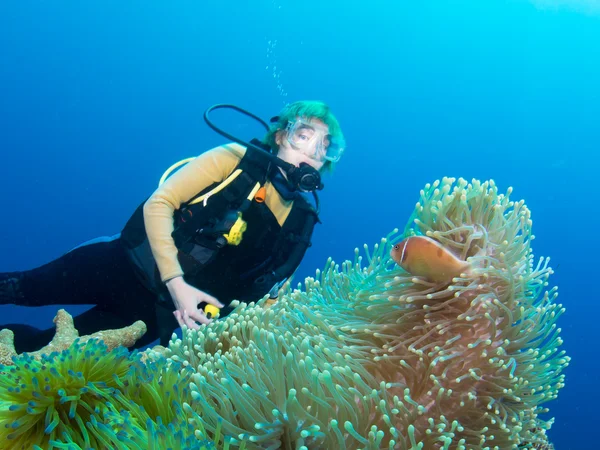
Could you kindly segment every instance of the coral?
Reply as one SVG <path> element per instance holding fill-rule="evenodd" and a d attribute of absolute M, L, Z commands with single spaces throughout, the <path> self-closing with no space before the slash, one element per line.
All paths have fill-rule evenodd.
<path fill-rule="evenodd" d="M 14 334 L 11 330 L 7 329 L 2 329 L 0 332 L 0 364 L 8 365 L 12 364 L 12 358 L 17 355 L 14 345 Z"/>
<path fill-rule="evenodd" d="M 355 259 L 340 266 L 329 260 L 324 270 L 293 291 L 287 291 L 276 304 L 265 310 L 260 303 L 238 306 L 230 316 L 173 340 L 166 354 L 173 360 L 194 367 L 191 407 L 198 412 L 205 429 L 213 436 L 218 426 L 228 435 L 247 438 L 251 448 L 514 448 L 525 445 L 541 448 L 547 444 L 546 431 L 552 423 L 539 420 L 545 403 L 555 398 L 564 381 L 563 371 L 570 359 L 557 349 L 562 344 L 556 322 L 565 309 L 555 302 L 557 289 L 545 290 L 551 271 L 546 258 L 536 263 L 531 249 L 531 216 L 523 201 L 513 202 L 491 182 L 446 179 L 427 186 L 404 233 L 387 236 L 371 253 L 365 245 L 366 262 L 357 249 Z M 393 244 L 410 235 L 428 235 L 471 264 L 469 270 L 444 285 L 408 274 L 391 260 L 389 254 Z"/>
<path fill-rule="evenodd" d="M 60 309 L 53 320 L 56 325 L 56 332 L 54 337 L 48 345 L 37 351 L 28 354 L 38 360 L 45 354 L 62 351 L 70 347 L 73 342 L 77 339 L 82 343 L 92 339 L 102 340 L 109 350 L 121 346 L 130 347 L 134 345 L 136 341 L 146 333 L 147 329 L 143 321 L 137 321 L 130 326 L 114 330 L 103 330 L 86 336 L 80 337 L 78 331 L 75 329 L 72 316 L 63 309 Z M 0 364 L 8 366 L 13 364 L 12 358 L 17 355 L 14 346 L 14 334 L 9 329 L 4 329 L 0 331 Z"/>

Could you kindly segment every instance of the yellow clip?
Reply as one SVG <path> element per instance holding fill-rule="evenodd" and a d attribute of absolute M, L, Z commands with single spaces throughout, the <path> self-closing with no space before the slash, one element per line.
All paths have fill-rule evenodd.
<path fill-rule="evenodd" d="M 223 235 L 227 239 L 228 244 L 238 246 L 242 239 L 243 233 L 247 228 L 247 224 L 242 218 L 241 212 L 238 212 L 238 217 L 236 221 L 233 225 L 228 233 Z"/>

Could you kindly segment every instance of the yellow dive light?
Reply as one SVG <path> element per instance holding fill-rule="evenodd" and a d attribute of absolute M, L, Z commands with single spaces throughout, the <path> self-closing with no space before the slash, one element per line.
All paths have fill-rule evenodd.
<path fill-rule="evenodd" d="M 219 308 L 211 304 L 207 304 L 204 308 L 204 310 L 205 314 L 208 319 L 215 319 L 219 317 L 220 312 Z"/>

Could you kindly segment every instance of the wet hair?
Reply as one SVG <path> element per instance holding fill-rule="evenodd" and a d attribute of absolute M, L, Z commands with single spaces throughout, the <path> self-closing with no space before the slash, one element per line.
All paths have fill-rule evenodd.
<path fill-rule="evenodd" d="M 276 133 L 285 129 L 289 121 L 294 120 L 299 117 L 307 119 L 319 119 L 329 127 L 329 132 L 331 136 L 331 141 L 335 142 L 339 145 L 344 146 L 344 137 L 338 121 L 331 111 L 330 107 L 322 101 L 298 101 L 287 105 L 281 110 L 279 114 L 271 124 L 269 130 L 262 141 L 275 150 L 279 147 L 276 141 Z M 336 164 L 326 160 L 322 170 L 327 172 L 331 172 Z"/>

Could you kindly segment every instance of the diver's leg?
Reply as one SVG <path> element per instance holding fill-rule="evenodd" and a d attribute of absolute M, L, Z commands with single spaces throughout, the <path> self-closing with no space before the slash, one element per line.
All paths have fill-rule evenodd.
<path fill-rule="evenodd" d="M 155 332 L 156 336 L 160 341 L 160 345 L 167 347 L 174 331 L 180 327 L 173 313 L 174 309 L 171 302 L 162 302 L 156 304 L 156 330 Z"/>
<path fill-rule="evenodd" d="M 169 331 L 169 337 L 178 324 L 173 316 L 161 315 L 162 326 L 159 328 L 156 306 L 156 296 L 140 283 L 128 259 L 119 239 L 108 242 L 97 242 L 76 248 L 56 260 L 38 268 L 20 273 L 0 274 L 0 280 L 13 278 L 17 279 L 16 285 L 5 283 L 11 287 L 10 302 L 25 306 L 38 306 L 50 304 L 94 304 L 98 306 L 75 317 L 73 321 L 81 337 L 101 330 L 119 328 L 131 325 L 137 320 L 143 320 L 147 327 L 147 333 L 136 343 L 135 349 L 149 344 Z M 50 341 L 54 333 L 54 327 L 47 330 L 26 329 L 31 333 L 31 343 L 28 343 L 29 338 L 21 333 L 18 326 L 8 326 L 19 333 L 15 340 L 21 348 L 41 347 Z"/>
<path fill-rule="evenodd" d="M 10 272 L 6 273 L 0 273 L 0 305 L 11 304 L 20 304 L 24 300 L 24 296 L 20 288 L 23 275 L 23 272 Z"/>
<path fill-rule="evenodd" d="M 3 325 L 2 328 L 7 328 L 14 332 L 15 336 L 15 348 L 18 354 L 25 352 L 31 352 L 39 350 L 50 342 L 54 336 L 55 329 L 53 328 L 42 330 L 32 326 L 24 324 L 10 324 L 6 325 Z"/>
<path fill-rule="evenodd" d="M 23 306 L 40 306 L 54 304 L 101 304 L 117 302 L 122 294 L 122 289 L 132 283 L 138 283 L 133 270 L 130 266 L 118 237 L 117 239 L 86 244 L 78 247 L 50 262 L 32 270 L 0 274 L 0 304 L 15 304 Z"/>

